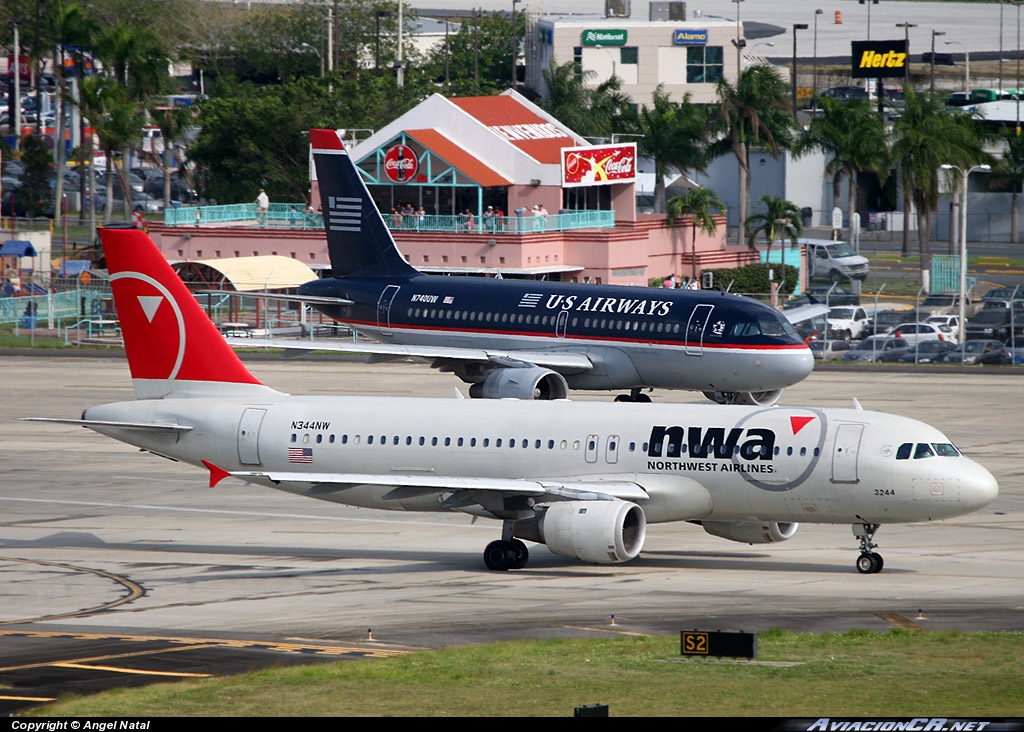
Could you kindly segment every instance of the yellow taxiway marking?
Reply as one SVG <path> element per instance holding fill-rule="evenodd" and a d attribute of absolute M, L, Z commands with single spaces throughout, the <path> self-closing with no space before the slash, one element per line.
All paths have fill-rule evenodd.
<path fill-rule="evenodd" d="M 153 676 L 179 677 L 194 678 L 209 678 L 211 674 L 180 672 L 167 672 L 118 667 L 112 666 L 95 665 L 86 663 L 73 663 L 60 662 L 51 664 L 52 667 L 103 671 L 136 675 Z"/>
<path fill-rule="evenodd" d="M 0 700 L 20 701 L 43 702 L 47 702 L 56 701 L 58 698 L 44 697 L 18 696 L 10 695 L 0 695 Z"/>
<path fill-rule="evenodd" d="M 904 630 L 922 632 L 929 632 L 926 627 L 915 622 L 898 613 L 884 613 L 875 613 L 875 616 L 896 627 Z"/>
<path fill-rule="evenodd" d="M 0 629 L 0 636 L 13 636 L 43 638 L 73 638 L 81 640 L 119 640 L 125 642 L 163 642 L 174 644 L 172 648 L 155 649 L 141 652 L 81 659 L 75 661 L 86 662 L 148 654 L 158 654 L 178 650 L 191 650 L 211 647 L 246 648 L 257 648 L 280 652 L 335 656 L 356 655 L 369 658 L 378 658 L 405 655 L 416 651 L 412 649 L 404 649 L 369 647 L 354 645 L 323 645 L 312 643 L 298 643 L 278 641 L 172 637 L 168 636 L 121 635 L 106 633 L 86 633 Z M 60 661 L 26 666 L 33 667 L 56 665 Z M 0 672 L 24 667 L 0 668 Z"/>

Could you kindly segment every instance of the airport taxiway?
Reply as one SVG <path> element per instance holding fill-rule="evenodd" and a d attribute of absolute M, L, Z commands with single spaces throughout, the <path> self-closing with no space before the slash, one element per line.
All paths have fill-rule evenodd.
<path fill-rule="evenodd" d="M 5 590 L 0 595 L 0 683 L 10 683 L 9 668 L 69 657 L 116 657 L 153 644 L 162 649 L 144 657 L 159 670 L 166 648 L 233 649 L 230 662 L 196 662 L 223 672 L 235 667 L 239 653 L 287 653 L 346 657 L 509 638 L 676 632 L 683 628 L 842 630 L 856 627 L 1024 631 L 1024 433 L 1021 429 L 1021 369 L 915 371 L 861 370 L 819 371 L 784 394 L 783 403 L 846 407 L 856 397 L 865 408 L 908 415 L 938 426 L 967 454 L 987 466 L 1000 481 L 1000 497 L 979 513 L 937 523 L 883 526 L 875 538 L 887 564 L 880 575 L 859 575 L 853 565 L 859 549 L 848 525 L 802 525 L 795 538 L 782 544 L 751 546 L 724 541 L 686 523 L 651 525 L 643 554 L 626 565 L 592 566 L 554 555 L 538 545 L 526 570 L 496 574 L 482 568 L 481 549 L 501 531 L 498 523 L 460 515 L 383 512 L 323 503 L 229 480 L 210 490 L 205 471 L 159 458 L 78 427 L 15 421 L 22 416 L 77 417 L 86 406 L 133 398 L 126 363 L 119 357 L 1 356 L 4 407 L 0 430 L 0 564 Z M 269 386 L 292 393 L 414 395 L 452 398 L 460 381 L 419 364 L 260 359 L 248 365 Z M 700 401 L 692 392 L 658 392 L 658 402 Z M 609 395 L 574 393 L 573 398 L 608 399 Z"/>

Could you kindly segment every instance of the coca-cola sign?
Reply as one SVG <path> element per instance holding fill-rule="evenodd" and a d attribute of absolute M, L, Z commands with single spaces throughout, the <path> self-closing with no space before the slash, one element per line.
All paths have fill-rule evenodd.
<path fill-rule="evenodd" d="M 602 184 L 635 182 L 636 174 L 636 143 L 618 145 L 563 148 L 561 152 L 562 160 L 562 187 L 602 185 Z"/>
<path fill-rule="evenodd" d="M 384 171 L 387 177 L 395 183 L 409 183 L 415 178 L 418 168 L 418 161 L 415 153 L 410 147 L 403 145 L 396 145 L 389 149 L 384 158 Z"/>

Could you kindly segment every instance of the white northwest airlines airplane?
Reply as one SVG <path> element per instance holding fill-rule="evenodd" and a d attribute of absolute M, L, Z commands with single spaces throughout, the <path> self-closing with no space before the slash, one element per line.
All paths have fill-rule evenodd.
<path fill-rule="evenodd" d="M 310 137 L 323 208 L 333 276 L 303 284 L 297 298 L 379 342 L 337 345 L 246 340 L 245 347 L 260 345 L 298 349 L 332 348 L 368 353 L 376 357 L 420 357 L 470 383 L 469 396 L 487 398 L 564 399 L 569 389 L 626 390 L 617 401 L 651 401 L 644 388 L 700 390 L 714 401 L 766 406 L 777 402 L 784 388 L 803 380 L 813 369 L 813 355 L 784 315 L 758 300 L 730 293 L 528 280 L 427 275 L 407 264 L 336 131 L 313 129 Z"/>
<path fill-rule="evenodd" d="M 986 469 L 961 454 L 940 431 L 913 419 L 856 409 L 574 402 L 358 397 L 291 396 L 262 385 L 247 370 L 144 232 L 109 227 L 100 231 L 137 400 L 88 408 L 79 420 L 47 420 L 81 425 L 156 454 L 208 468 L 211 486 L 228 476 L 304 496 L 356 506 L 411 511 L 456 511 L 502 521 L 502 537 L 486 546 L 484 562 L 492 571 L 525 567 L 528 541 L 544 543 L 554 553 L 596 563 L 626 562 L 642 552 L 647 522 L 691 521 L 717 537 L 752 544 L 791 539 L 800 522 L 850 523 L 862 546 L 856 569 L 865 574 L 883 569 L 872 538 L 881 523 L 931 521 L 964 514 L 987 506 L 998 494 L 997 482 Z"/>

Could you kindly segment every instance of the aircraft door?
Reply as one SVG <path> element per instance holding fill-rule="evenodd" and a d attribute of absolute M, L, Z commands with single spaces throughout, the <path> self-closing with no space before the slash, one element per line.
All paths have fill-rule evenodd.
<path fill-rule="evenodd" d="M 261 465 L 258 443 L 259 432 L 262 421 L 266 413 L 266 409 L 246 408 L 243 412 L 238 426 L 237 441 L 237 450 L 240 463 L 244 465 Z"/>
<path fill-rule="evenodd" d="M 839 424 L 837 431 L 833 450 L 832 471 L 832 482 L 837 483 L 859 483 L 858 464 L 858 456 L 864 425 L 860 424 Z"/>
<path fill-rule="evenodd" d="M 388 285 L 383 291 L 378 301 L 377 312 L 377 323 L 382 335 L 390 335 L 390 311 L 392 303 L 400 288 L 398 285 Z"/>
<path fill-rule="evenodd" d="M 606 442 L 605 455 L 606 463 L 611 464 L 616 464 L 618 457 L 618 449 L 620 440 L 618 435 L 612 435 L 607 438 Z"/>
<path fill-rule="evenodd" d="M 710 320 L 711 312 L 715 306 L 710 304 L 699 304 L 693 310 L 688 321 L 685 334 L 686 345 L 685 350 L 687 355 L 699 356 L 703 355 L 703 338 L 706 327 Z"/>
<path fill-rule="evenodd" d="M 563 309 L 558 314 L 555 326 L 555 333 L 557 338 L 564 338 L 566 334 L 568 317 L 568 311 Z"/>

